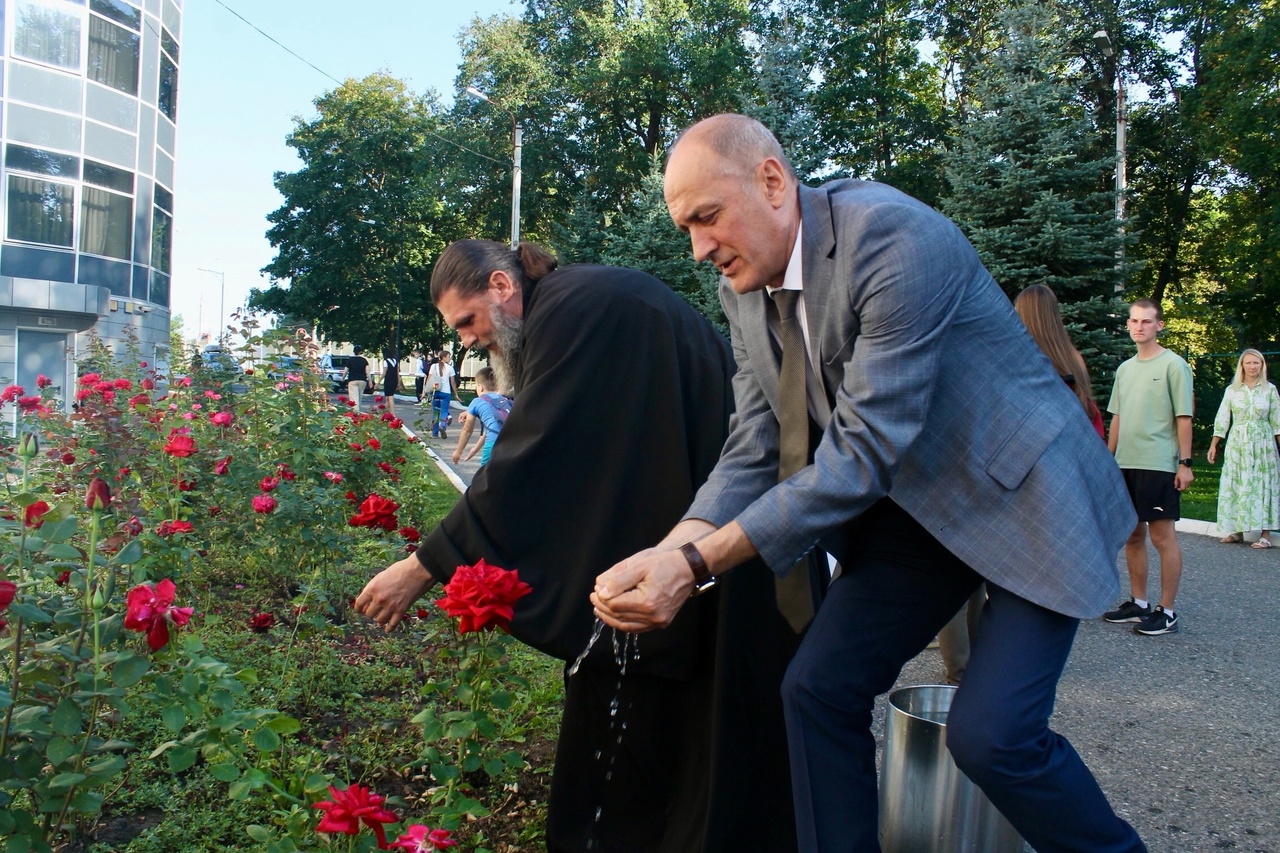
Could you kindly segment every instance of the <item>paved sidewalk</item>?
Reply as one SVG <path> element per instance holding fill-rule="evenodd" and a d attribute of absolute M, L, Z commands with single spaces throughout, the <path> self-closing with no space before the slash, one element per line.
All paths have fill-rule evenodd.
<path fill-rule="evenodd" d="M 1280 853 L 1280 620 L 1274 616 L 1280 597 L 1280 549 L 1265 551 L 1218 543 L 1212 526 L 1191 521 L 1180 535 L 1186 565 L 1178 605 L 1180 633 L 1156 637 L 1135 636 L 1128 625 L 1113 625 L 1098 620 L 1083 622 L 1059 689 L 1053 726 L 1068 737 L 1085 759 L 1118 811 L 1137 828 L 1152 853 L 1181 853 L 1230 849 L 1260 853 Z M 478 467 L 475 461 L 455 466 L 448 460 L 457 442 L 457 415 L 448 441 L 430 438 L 429 415 L 397 399 L 397 413 L 463 485 L 469 483 Z M 897 685 L 944 683 L 940 652 L 928 649 L 904 668 Z M 882 739 L 885 698 L 877 702 L 876 733 Z M 1152 553 L 1153 595 L 1158 596 L 1157 559 Z M 1127 596 L 1127 576 L 1121 554 L 1117 561 Z"/>

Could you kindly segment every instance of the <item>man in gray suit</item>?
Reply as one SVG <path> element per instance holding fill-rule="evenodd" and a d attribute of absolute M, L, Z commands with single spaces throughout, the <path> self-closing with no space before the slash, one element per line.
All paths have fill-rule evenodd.
<path fill-rule="evenodd" d="M 695 124 L 675 143 L 666 169 L 665 195 L 674 223 L 691 236 L 695 257 L 716 263 L 739 370 L 734 381 L 736 412 L 720 461 L 679 525 L 662 542 L 601 574 L 592 597 L 599 615 L 616 628 L 638 631 L 665 626 L 693 593 L 714 583 L 714 577 L 757 555 L 784 578 L 803 555 L 821 548 L 842 565 L 806 633 L 783 686 L 800 849 L 878 851 L 875 755 L 870 728 L 872 704 L 985 579 L 989 590 L 969 666 L 948 718 L 948 745 L 957 763 L 1039 851 L 1145 851 L 1135 831 L 1119 818 L 1071 745 L 1046 725 L 1079 619 L 1099 616 L 1119 589 L 1115 556 L 1136 520 L 1119 472 L 1068 388 L 1053 371 L 958 228 L 927 206 L 884 185 L 842 179 L 817 188 L 801 187 L 774 137 L 755 120 L 726 114 Z M 810 463 L 779 482 L 780 462 L 791 453 L 779 401 L 791 383 L 780 383 L 781 316 L 771 305 L 785 290 L 799 290 L 799 323 L 804 332 L 807 413 L 820 437 Z"/>

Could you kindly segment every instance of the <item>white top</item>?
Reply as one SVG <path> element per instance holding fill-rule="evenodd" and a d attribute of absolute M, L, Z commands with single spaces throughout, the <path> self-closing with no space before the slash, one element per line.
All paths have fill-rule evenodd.
<path fill-rule="evenodd" d="M 452 378 L 456 376 L 456 372 L 451 364 L 446 364 L 442 362 L 437 362 L 431 366 L 426 379 L 426 388 L 432 389 L 438 384 L 438 390 L 452 396 L 453 390 Z"/>

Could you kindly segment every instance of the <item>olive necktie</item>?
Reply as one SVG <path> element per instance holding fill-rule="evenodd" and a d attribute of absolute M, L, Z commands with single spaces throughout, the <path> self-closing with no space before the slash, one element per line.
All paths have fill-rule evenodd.
<path fill-rule="evenodd" d="M 803 333 L 797 313 L 797 301 L 801 292 L 795 290 L 778 290 L 772 295 L 779 314 L 779 330 L 782 346 L 782 360 L 779 378 L 779 483 L 808 465 L 810 432 L 807 398 L 806 376 L 808 364 Z M 808 556 L 797 563 L 786 576 L 776 578 L 776 596 L 778 609 L 796 633 L 800 633 L 813 618 L 813 603 L 810 588 Z"/>

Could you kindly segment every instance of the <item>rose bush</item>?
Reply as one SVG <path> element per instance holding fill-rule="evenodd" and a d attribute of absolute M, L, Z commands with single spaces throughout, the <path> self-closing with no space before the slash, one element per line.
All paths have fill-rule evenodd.
<path fill-rule="evenodd" d="M 279 708 L 306 708 L 316 689 L 308 671 L 323 643 L 351 639 L 348 603 L 373 566 L 384 565 L 419 537 L 418 529 L 448 508 L 422 488 L 421 471 L 407 461 L 413 450 L 395 420 L 333 408 L 312 373 L 290 374 L 280 386 L 256 376 L 230 388 L 199 374 L 179 379 L 163 376 L 134 356 L 123 367 L 99 350 L 75 385 L 76 412 L 65 417 L 46 382 L 37 403 L 21 407 L 22 390 L 9 394 L 21 435 L 4 453 L 10 483 L 0 518 L 0 849 L 48 850 L 91 828 L 112 796 L 129 796 L 150 758 L 178 778 L 196 775 L 219 782 L 233 801 L 262 803 L 272 818 L 238 828 L 269 852 L 314 848 L 320 817 L 311 807 L 342 775 L 303 720 Z M 262 642 L 271 677 L 226 662 L 210 651 L 210 643 L 235 656 Z M 439 846 L 447 837 L 410 827 L 401 840 Z M 254 601 L 231 621 L 222 613 L 239 591 Z M 276 605 L 294 617 L 278 621 L 268 609 Z M 438 630 L 432 620 L 416 620 L 424 633 Z M 358 495 L 354 526 L 349 490 Z"/>

